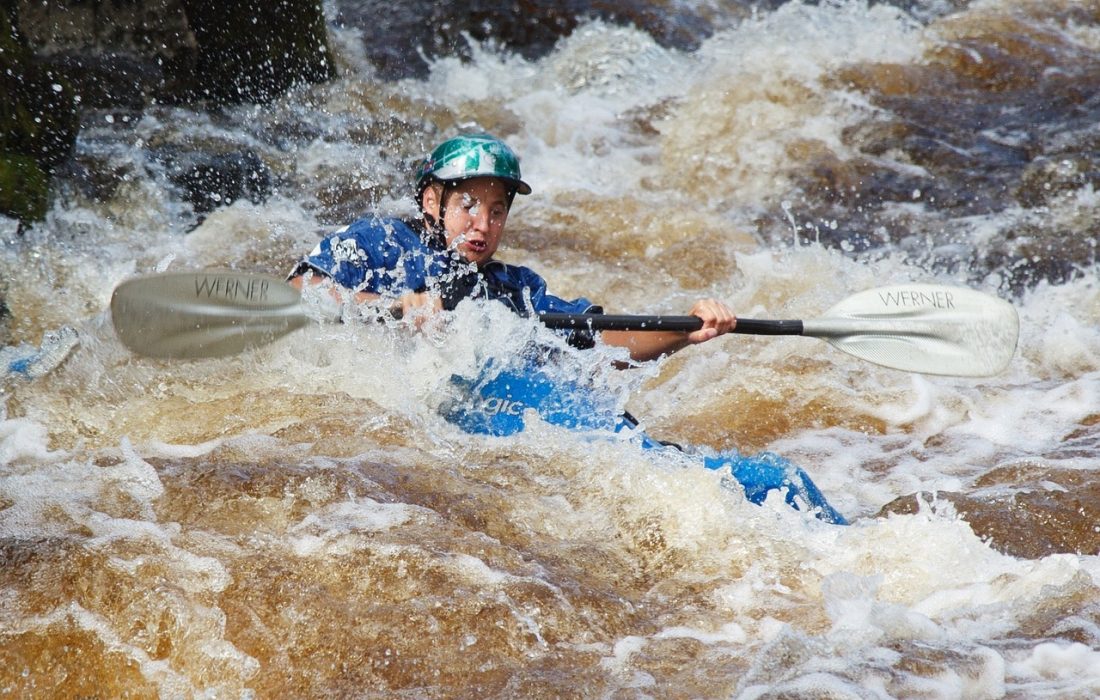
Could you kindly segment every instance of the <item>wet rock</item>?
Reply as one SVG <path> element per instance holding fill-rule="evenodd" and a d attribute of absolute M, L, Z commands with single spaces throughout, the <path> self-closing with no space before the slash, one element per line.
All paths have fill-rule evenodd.
<path fill-rule="evenodd" d="M 937 500 L 950 502 L 962 518 L 968 522 L 975 533 L 987 541 L 996 550 L 1019 558 L 1035 559 L 1055 553 L 1096 554 L 1100 549 L 1100 532 L 1096 526 L 1100 519 L 1100 486 L 1088 471 L 1059 469 L 1037 465 L 1014 465 L 994 469 L 979 480 L 974 492 L 966 494 L 941 492 L 936 494 Z M 918 512 L 918 496 L 927 500 L 929 494 L 915 494 L 896 499 L 879 510 L 878 517 L 891 513 L 910 514 Z"/>
<path fill-rule="evenodd" d="M 144 59 L 133 54 L 109 52 L 95 55 L 71 51 L 64 51 L 45 59 L 54 71 L 66 78 L 80 97 L 80 104 L 86 108 L 123 107 L 136 110 L 143 108 L 151 95 L 157 95 L 163 92 L 165 80 L 161 64 L 154 59 Z"/>
<path fill-rule="evenodd" d="M 36 60 L 22 35 L 18 32 L 13 13 L 6 8 L 0 10 L 0 90 L 4 103 L 0 111 L 0 214 L 18 219 L 25 223 L 41 219 L 45 215 L 49 196 L 48 184 L 51 171 L 70 154 L 75 143 L 77 128 L 76 102 L 73 90 L 64 78 L 45 68 Z"/>
<path fill-rule="evenodd" d="M 52 172 L 70 157 L 80 125 L 81 110 L 124 109 L 139 115 L 149 103 L 208 100 L 214 103 L 268 102 L 295 84 L 328 80 L 336 73 L 328 50 L 326 26 L 320 0 L 287 0 L 277 3 L 223 3 L 210 0 L 157 0 L 147 3 L 89 3 L 79 0 L 15 1 L 0 8 L 0 94 L 4 95 L 4 108 L 0 110 L 0 214 L 26 221 L 41 219 L 48 208 Z M 211 157 L 204 163 L 191 162 L 171 174 L 200 213 L 243 196 L 259 202 L 271 192 L 271 174 L 253 153 L 241 152 Z"/>
<path fill-rule="evenodd" d="M 1100 151 L 1091 153 L 1070 153 L 1039 157 L 1025 168 L 1016 189 L 1016 197 L 1024 206 L 1035 207 L 1046 205 L 1056 197 L 1088 187 L 1100 192 Z"/>
<path fill-rule="evenodd" d="M 216 153 L 183 150 L 165 147 L 154 153 L 154 159 L 166 165 L 168 178 L 183 191 L 185 198 L 198 214 L 205 214 L 221 206 L 228 205 L 239 199 L 245 198 L 254 203 L 262 203 L 272 192 L 274 180 L 271 171 L 255 152 L 248 150 L 232 150 Z"/>
<path fill-rule="evenodd" d="M 49 2 L 21 1 L 14 3 L 13 19 L 35 53 L 74 83 L 85 105 L 94 107 L 139 106 L 154 100 L 171 104 L 206 99 L 220 104 L 270 101 L 292 86 L 304 82 L 322 82 L 334 76 L 335 70 L 328 46 L 325 20 L 320 0 L 283 0 L 275 4 L 255 1 L 224 3 L 211 0 L 156 0 L 144 3 L 124 2 L 90 3 L 79 0 L 53 0 Z"/>
<path fill-rule="evenodd" d="M 137 110 L 152 100 L 169 100 L 174 88 L 165 71 L 178 57 L 195 52 L 195 41 L 178 0 L 156 0 L 140 3 L 89 3 L 76 0 L 52 0 L 48 2 L 20 1 L 15 4 L 16 22 L 37 58 L 72 84 L 82 107 L 89 108 L 123 106 Z"/>
<path fill-rule="evenodd" d="M 46 215 L 49 199 L 49 180 L 47 174 L 33 157 L 7 153 L 0 155 L 0 214 L 14 218 L 24 223 L 41 220 Z"/>
<path fill-rule="evenodd" d="M 131 162 L 120 163 L 114 162 L 108 157 L 85 153 L 77 155 L 57 169 L 55 186 L 62 197 L 77 196 L 93 202 L 107 202 L 114 197 L 122 183 L 134 175 L 135 167 Z"/>
<path fill-rule="evenodd" d="M 113 51 L 123 51 L 141 55 L 170 55 L 181 47 L 193 43 L 179 0 L 162 0 L 98 2 L 87 2 L 83 0 L 16 0 L 5 4 L 13 7 L 20 30 L 38 53 L 47 56 L 73 49 L 85 49 L 90 54 Z"/>
<path fill-rule="evenodd" d="M 697 48 L 714 30 L 714 11 L 707 8 L 676 4 L 655 5 L 635 0 L 567 0 L 556 2 L 533 0 L 514 0 L 507 4 L 489 0 L 471 0 L 461 3 L 416 2 L 394 3 L 384 0 L 339 0 L 337 22 L 363 30 L 365 51 L 384 78 L 424 77 L 431 59 L 444 56 L 469 57 L 468 38 L 478 42 L 491 41 L 530 60 L 548 54 L 560 39 L 571 34 L 583 21 L 590 18 L 637 27 L 647 32 L 663 45 L 688 50 Z M 723 7 L 726 22 L 737 15 L 737 8 Z M 746 2 L 745 15 L 751 10 Z"/>
<path fill-rule="evenodd" d="M 183 68 L 189 77 L 185 96 L 194 99 L 211 99 L 222 103 L 251 102 L 268 102 L 296 84 L 325 82 L 336 75 L 328 44 L 327 31 L 321 3 L 317 0 L 284 0 L 275 4 L 256 0 L 226 3 L 221 0 L 182 0 L 189 27 L 195 36 L 197 52 Z"/>

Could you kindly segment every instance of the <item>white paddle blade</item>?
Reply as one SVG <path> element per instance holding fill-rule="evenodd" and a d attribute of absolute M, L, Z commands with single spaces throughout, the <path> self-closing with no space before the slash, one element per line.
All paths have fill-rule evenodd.
<path fill-rule="evenodd" d="M 122 283 L 114 291 L 111 303 L 112 320 L 118 336 L 125 346 L 137 354 L 160 358 L 196 359 L 231 355 L 272 341 L 306 324 L 311 319 L 302 311 L 299 292 L 279 279 L 271 276 L 229 271 L 198 271 L 155 274 L 133 278 Z"/>
<path fill-rule="evenodd" d="M 909 284 L 869 290 L 855 294 L 830 309 L 822 319 L 804 321 L 804 335 L 823 338 L 842 351 L 887 367 L 928 374 L 972 377 L 991 376 L 1004 371 L 1014 355 L 1018 340 L 1019 322 L 1015 308 L 1004 300 L 967 288 L 922 284 Z"/>

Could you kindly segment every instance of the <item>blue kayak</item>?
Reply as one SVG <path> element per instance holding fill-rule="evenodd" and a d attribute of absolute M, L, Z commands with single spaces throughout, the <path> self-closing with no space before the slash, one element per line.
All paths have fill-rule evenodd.
<path fill-rule="evenodd" d="M 619 411 L 611 398 L 579 382 L 549 376 L 545 368 L 529 363 L 516 367 L 496 367 L 489 361 L 477 378 L 472 379 L 455 375 L 450 379 L 455 396 L 441 408 L 442 416 L 468 433 L 499 436 L 515 435 L 525 429 L 524 413 L 531 408 L 547 423 L 578 431 L 611 431 L 617 433 L 627 432 L 646 450 L 671 450 L 680 448 L 656 440 L 641 430 L 630 416 Z M 698 455 L 702 466 L 715 470 L 727 469 L 741 485 L 748 500 L 756 504 L 762 504 L 770 492 L 780 490 L 788 504 L 797 509 L 811 511 L 818 519 L 835 524 L 847 524 L 847 520 L 829 504 L 822 493 L 803 470 L 777 454 L 765 452 L 749 457 L 731 450 L 713 455 Z"/>

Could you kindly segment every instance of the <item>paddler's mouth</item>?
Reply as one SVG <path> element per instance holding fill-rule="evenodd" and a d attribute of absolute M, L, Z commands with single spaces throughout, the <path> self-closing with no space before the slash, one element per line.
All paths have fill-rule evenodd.
<path fill-rule="evenodd" d="M 483 253 L 487 248 L 487 243 L 483 240 L 474 240 L 466 239 L 462 245 L 469 251 L 476 254 Z"/>
<path fill-rule="evenodd" d="M 470 262 L 482 262 L 490 253 L 489 243 L 484 237 L 470 238 L 466 233 L 455 238 L 451 244 L 452 249 L 459 253 Z"/>

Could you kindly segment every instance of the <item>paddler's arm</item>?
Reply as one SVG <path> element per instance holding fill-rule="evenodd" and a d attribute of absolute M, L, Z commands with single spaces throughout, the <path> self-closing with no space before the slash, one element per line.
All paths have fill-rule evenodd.
<path fill-rule="evenodd" d="M 703 328 L 689 333 L 681 332 L 627 331 L 603 331 L 601 335 L 604 342 L 610 345 L 626 348 L 634 361 L 642 362 L 656 359 L 662 356 L 671 354 L 687 346 L 702 343 L 732 331 L 736 324 L 736 317 L 726 305 L 716 299 L 701 299 L 693 305 L 689 315 L 697 316 L 703 320 Z"/>
<path fill-rule="evenodd" d="M 292 277 L 287 281 L 290 285 L 300 290 L 304 290 L 306 285 L 326 291 L 337 302 L 342 304 L 349 300 L 357 304 L 376 304 L 381 300 L 381 296 L 375 293 L 363 291 L 354 291 L 336 283 L 329 277 L 311 270 Z M 393 308 L 401 307 L 401 318 L 415 318 L 418 328 L 423 321 L 442 309 L 442 301 L 440 297 L 427 293 L 407 292 L 399 297 Z"/>

